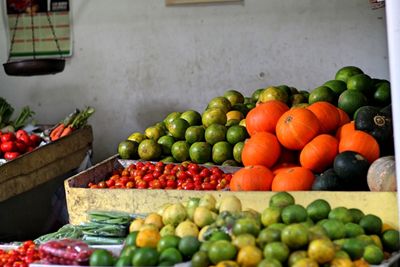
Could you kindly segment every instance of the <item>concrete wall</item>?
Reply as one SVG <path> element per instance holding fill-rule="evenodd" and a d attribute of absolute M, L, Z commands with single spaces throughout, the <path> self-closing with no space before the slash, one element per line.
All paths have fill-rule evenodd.
<path fill-rule="evenodd" d="M 95 140 L 95 162 L 115 153 L 117 144 L 134 131 L 143 131 L 148 126 L 162 119 L 168 113 L 176 110 L 181 111 L 191 108 L 202 111 L 209 100 L 231 88 L 242 91 L 246 95 L 250 95 L 255 89 L 269 85 L 286 84 L 302 89 L 310 90 L 333 78 L 337 69 L 345 65 L 357 65 L 373 77 L 388 78 L 387 48 L 384 9 L 371 11 L 368 0 L 245 0 L 240 4 L 234 4 L 166 7 L 163 0 L 123 0 L 117 1 L 95 0 L 72 0 L 74 55 L 68 61 L 64 72 L 53 76 L 18 78 L 7 76 L 0 70 L 0 96 L 6 97 L 17 109 L 28 104 L 37 113 L 36 118 L 42 123 L 56 123 L 76 107 L 93 106 L 98 110 L 89 122 L 94 126 Z M 4 62 L 7 57 L 4 20 L 0 20 L 0 59 Z"/>

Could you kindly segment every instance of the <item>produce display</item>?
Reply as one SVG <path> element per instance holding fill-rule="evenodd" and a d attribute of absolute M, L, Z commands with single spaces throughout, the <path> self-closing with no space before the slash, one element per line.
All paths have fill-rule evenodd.
<path fill-rule="evenodd" d="M 41 260 L 41 257 L 38 249 L 36 245 L 33 241 L 26 241 L 17 248 L 6 251 L 0 249 L 0 266 L 9 267 L 28 267 L 30 263 L 32 263 Z"/>
<path fill-rule="evenodd" d="M 25 153 L 33 150 L 38 147 L 42 140 L 40 136 L 32 133 L 31 135 L 24 130 L 20 129 L 15 132 L 0 133 L 0 156 L 7 160 L 12 160 Z"/>
<path fill-rule="evenodd" d="M 129 165 L 126 169 L 115 170 L 111 177 L 96 184 L 92 183 L 87 184 L 89 188 L 112 188 L 163 189 L 194 190 L 221 190 L 228 189 L 232 176 L 230 173 L 225 173 L 220 168 L 216 167 L 207 168 L 194 163 L 170 164 L 166 164 L 162 162 L 153 163 L 149 162 L 137 162 L 139 163 Z"/>

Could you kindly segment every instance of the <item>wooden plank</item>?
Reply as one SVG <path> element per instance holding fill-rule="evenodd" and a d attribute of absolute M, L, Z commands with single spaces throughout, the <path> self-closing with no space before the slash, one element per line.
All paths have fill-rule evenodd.
<path fill-rule="evenodd" d="M 206 193 L 209 193 L 215 196 L 217 200 L 228 195 L 234 195 L 241 199 L 244 208 L 251 208 L 261 212 L 267 207 L 271 196 L 276 192 L 263 192 L 259 191 L 249 192 L 207 191 L 160 190 L 122 189 L 93 189 L 83 188 L 89 181 L 96 182 L 106 179 L 114 166 L 116 157 L 112 157 L 65 181 L 65 186 L 68 210 L 71 224 L 78 224 L 87 220 L 86 212 L 89 210 L 118 210 L 133 213 L 143 213 L 155 211 L 165 203 L 174 203 L 180 201 L 186 201 L 191 197 L 200 197 Z M 365 213 L 371 213 L 381 217 L 383 221 L 393 227 L 398 227 L 397 192 L 339 192 L 317 191 L 298 191 L 296 192 L 289 192 L 295 197 L 296 203 L 307 205 L 316 199 L 320 198 L 328 201 L 332 207 L 337 207 L 342 206 L 350 208 L 359 208 Z"/>
<path fill-rule="evenodd" d="M 92 146 L 93 136 L 92 129 L 89 125 L 74 132 L 69 136 L 65 137 L 41 147 L 14 160 L 0 166 L 0 202 L 31 189 L 38 185 L 46 182 L 53 178 L 61 175 L 77 168 L 84 158 L 86 153 Z"/>

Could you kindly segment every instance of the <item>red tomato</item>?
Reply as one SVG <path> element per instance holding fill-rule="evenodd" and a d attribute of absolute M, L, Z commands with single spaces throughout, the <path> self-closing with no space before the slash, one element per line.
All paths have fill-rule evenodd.
<path fill-rule="evenodd" d="M 149 173 L 150 174 L 145 174 L 147 175 L 143 176 L 143 180 L 147 182 L 148 183 L 154 180 L 154 178 L 153 174 Z"/>
<path fill-rule="evenodd" d="M 177 185 L 176 181 L 172 180 L 167 180 L 167 188 L 171 188 L 175 189 Z"/>
<path fill-rule="evenodd" d="M 161 185 L 159 181 L 158 180 L 154 180 L 149 183 L 149 188 L 154 189 L 160 189 L 161 187 Z"/>
<path fill-rule="evenodd" d="M 29 136 L 30 135 L 25 134 L 22 134 L 18 140 L 23 141 L 27 146 L 31 146 L 32 144 L 32 142 Z"/>
<path fill-rule="evenodd" d="M 186 184 L 183 188 L 186 190 L 194 190 L 195 188 L 195 186 L 193 182 L 190 182 L 186 183 Z"/>
<path fill-rule="evenodd" d="M 135 187 L 135 183 L 133 181 L 129 181 L 126 185 L 126 188 L 134 188 Z"/>
<path fill-rule="evenodd" d="M 106 188 L 106 183 L 103 181 L 102 181 L 98 183 L 99 188 Z"/>
<path fill-rule="evenodd" d="M 4 154 L 4 158 L 7 160 L 12 160 L 18 157 L 19 155 L 20 157 L 20 153 L 18 152 L 5 152 Z"/>
<path fill-rule="evenodd" d="M 16 131 L 15 135 L 17 139 L 19 139 L 21 135 L 28 135 L 28 134 L 25 130 L 21 129 L 17 131 Z"/>
<path fill-rule="evenodd" d="M 34 134 L 30 135 L 29 137 L 34 146 L 38 146 L 40 144 L 41 140 L 41 139 L 38 135 Z"/>
<path fill-rule="evenodd" d="M 111 179 L 107 180 L 106 183 L 107 187 L 110 187 L 115 185 L 115 180 Z"/>
<path fill-rule="evenodd" d="M 190 163 L 188 166 L 189 171 L 194 172 L 192 173 L 196 174 L 200 172 L 200 167 L 199 165 L 194 163 Z"/>
<path fill-rule="evenodd" d="M 204 178 L 209 177 L 211 173 L 209 169 L 208 168 L 204 168 L 200 173 L 200 175 Z"/>
<path fill-rule="evenodd" d="M 11 141 L 15 141 L 16 139 L 14 133 L 6 133 L 2 134 L 2 135 L 0 139 L 2 143 L 5 142 Z"/>
<path fill-rule="evenodd" d="M 16 142 L 15 140 L 15 144 L 17 148 L 17 150 L 21 153 L 25 153 L 27 151 L 27 147 L 26 144 L 19 140 L 17 140 Z"/>
<path fill-rule="evenodd" d="M 0 148 L 4 153 L 7 152 L 16 152 L 18 150 L 16 145 L 14 141 L 7 141 L 3 142 L 0 146 Z"/>
<path fill-rule="evenodd" d="M 143 181 L 139 181 L 137 184 L 137 188 L 141 189 L 145 189 L 149 187 L 148 186 L 147 182 L 142 180 Z"/>

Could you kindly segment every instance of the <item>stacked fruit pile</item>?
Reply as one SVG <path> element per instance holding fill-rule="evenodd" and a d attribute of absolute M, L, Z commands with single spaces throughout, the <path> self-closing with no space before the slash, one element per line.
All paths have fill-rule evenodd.
<path fill-rule="evenodd" d="M 117 266 L 169 266 L 189 260 L 193 267 L 200 267 L 213 265 L 218 267 L 229 266 L 297 266 L 364 266 L 371 264 L 379 264 L 399 248 L 399 232 L 382 223 L 380 218 L 372 214 L 365 215 L 361 210 L 342 207 L 331 208 L 330 204 L 322 199 L 317 199 L 305 207 L 295 203 L 295 199 L 288 193 L 282 192 L 271 196 L 268 207 L 261 213 L 251 210 L 243 210 L 241 201 L 234 196 L 224 197 L 218 204 L 215 198 L 207 194 L 200 198 L 192 198 L 186 203 L 165 204 L 157 213 L 151 213 L 144 219 L 135 219 L 130 226 L 130 233 L 126 238 L 124 247 L 118 258 L 114 258 L 107 250 L 94 250 L 90 260 L 91 266 L 111 266 L 115 261 Z"/>

